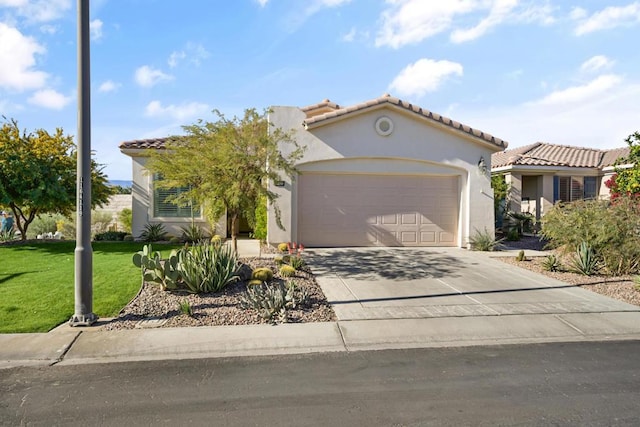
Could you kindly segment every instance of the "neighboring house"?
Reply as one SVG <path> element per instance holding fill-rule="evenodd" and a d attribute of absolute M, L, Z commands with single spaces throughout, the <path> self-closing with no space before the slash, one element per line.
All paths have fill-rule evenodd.
<path fill-rule="evenodd" d="M 539 142 L 533 144 L 493 154 L 491 161 L 492 174 L 504 174 L 509 187 L 509 211 L 531 213 L 538 219 L 556 202 L 595 198 L 609 198 L 609 190 L 605 184 L 614 174 L 614 164 L 619 158 L 628 156 L 630 148 L 621 148 L 606 150 L 560 145 Z"/>
<path fill-rule="evenodd" d="M 388 95 L 349 107 L 342 107 L 328 100 L 306 107 L 273 107 L 268 119 L 275 127 L 291 131 L 299 145 L 306 147 L 303 156 L 296 165 L 299 174 L 296 178 L 268 184 L 277 195 L 284 231 L 278 227 L 271 206 L 268 212 L 268 242 L 272 244 L 294 241 L 311 247 L 352 246 L 448 246 L 467 247 L 469 237 L 477 230 L 494 230 L 493 195 L 490 183 L 490 160 L 492 153 L 506 149 L 505 141 Z M 122 152 L 133 158 L 133 233 L 138 236 L 146 222 L 162 222 L 171 230 L 190 221 L 190 215 L 164 203 L 162 194 L 153 191 L 153 178 L 144 167 L 149 150 L 164 148 L 164 138 L 138 141 L 123 142 L 120 146 Z M 197 220 L 205 223 L 198 213 Z"/>

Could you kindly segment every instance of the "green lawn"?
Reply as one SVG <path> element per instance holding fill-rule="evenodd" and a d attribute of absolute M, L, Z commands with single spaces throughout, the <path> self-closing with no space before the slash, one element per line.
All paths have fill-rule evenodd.
<path fill-rule="evenodd" d="M 11 246 L 0 246 L 0 333 L 45 332 L 64 322 L 68 321 L 74 311 L 74 260 L 75 242 L 71 241 L 33 243 Z M 93 312 L 101 317 L 115 316 L 137 293 L 141 284 L 140 271 L 131 263 L 132 254 L 142 249 L 143 243 L 135 242 L 93 242 Z M 154 244 L 153 248 L 162 252 L 162 256 L 167 256 L 169 251 L 177 246 Z"/>

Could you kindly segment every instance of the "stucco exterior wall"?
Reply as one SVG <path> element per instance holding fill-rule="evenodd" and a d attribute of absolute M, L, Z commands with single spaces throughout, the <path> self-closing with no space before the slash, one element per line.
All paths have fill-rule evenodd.
<path fill-rule="evenodd" d="M 302 125 L 306 115 L 296 107 L 273 107 L 270 119 L 274 126 L 286 130 L 292 129 L 297 143 L 306 148 L 304 156 L 298 163 L 298 171 L 324 171 L 358 173 L 460 176 L 458 246 L 466 247 L 470 236 L 476 230 L 494 230 L 493 193 L 491 188 L 489 171 L 481 173 L 477 164 L 482 156 L 489 169 L 491 156 L 495 150 L 443 125 L 439 125 L 398 108 L 383 106 L 382 108 L 371 110 L 306 131 Z M 297 186 L 295 180 L 286 179 L 284 187 L 277 187 L 270 183 L 270 189 L 280 196 L 277 202 L 282 214 L 282 220 L 285 230 L 278 229 L 275 220 L 274 209 L 270 207 L 268 213 L 268 242 L 272 244 L 297 240 Z M 394 122 L 394 132 L 388 136 L 380 136 L 373 125 L 380 116 L 388 116 Z"/>
<path fill-rule="evenodd" d="M 181 227 L 189 226 L 192 223 L 190 218 L 153 217 L 153 189 L 152 176 L 145 167 L 148 157 L 140 156 L 132 156 L 133 169 L 132 204 L 132 233 L 135 238 L 138 238 L 144 229 L 145 225 L 149 223 L 162 223 L 169 235 L 179 237 L 182 233 Z M 209 234 L 213 234 L 211 227 L 202 214 L 195 218 L 195 223 L 201 227 Z M 218 223 L 214 232 L 226 238 L 226 215 Z"/>

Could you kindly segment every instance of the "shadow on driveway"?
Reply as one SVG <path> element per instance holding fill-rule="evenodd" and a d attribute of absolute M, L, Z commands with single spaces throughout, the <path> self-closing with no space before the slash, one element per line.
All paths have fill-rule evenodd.
<path fill-rule="evenodd" d="M 459 277 L 462 270 L 468 267 L 461 259 L 436 250 L 414 249 L 383 248 L 351 249 L 312 249 L 307 252 L 306 257 L 313 271 L 317 273 L 330 272 L 345 278 L 354 278 L 364 280 L 386 279 L 391 280 L 414 280 L 430 278 Z"/>

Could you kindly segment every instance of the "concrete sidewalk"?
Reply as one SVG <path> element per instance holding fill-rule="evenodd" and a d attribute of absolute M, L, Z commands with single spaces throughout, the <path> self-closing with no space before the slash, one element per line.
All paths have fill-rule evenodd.
<path fill-rule="evenodd" d="M 34 365 L 63 365 L 170 359 L 227 357 L 409 348 L 418 348 L 528 343 L 640 339 L 640 307 L 627 304 L 496 261 L 487 254 L 440 249 L 429 251 L 385 249 L 309 251 L 308 257 L 318 281 L 337 314 L 338 322 L 300 324 L 141 329 L 113 331 L 102 331 L 95 328 L 72 328 L 65 324 L 48 333 L 38 334 L 0 334 L 0 368 Z M 370 274 L 376 265 L 382 266 L 381 274 Z"/>

